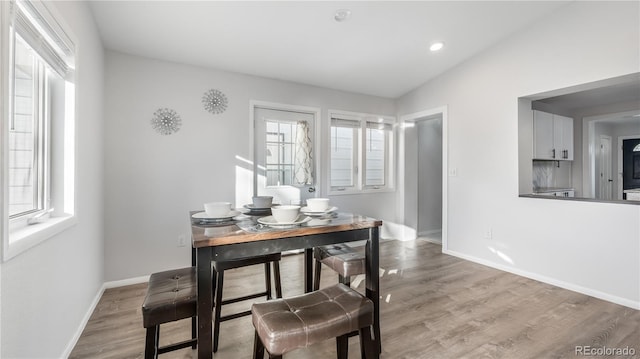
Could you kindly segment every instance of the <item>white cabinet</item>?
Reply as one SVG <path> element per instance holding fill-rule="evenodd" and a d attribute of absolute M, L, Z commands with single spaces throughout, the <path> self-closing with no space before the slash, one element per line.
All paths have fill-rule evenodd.
<path fill-rule="evenodd" d="M 573 160 L 573 119 L 568 117 L 548 113 L 536 110 L 534 110 L 533 122 L 534 134 L 534 159 L 547 160 Z"/>

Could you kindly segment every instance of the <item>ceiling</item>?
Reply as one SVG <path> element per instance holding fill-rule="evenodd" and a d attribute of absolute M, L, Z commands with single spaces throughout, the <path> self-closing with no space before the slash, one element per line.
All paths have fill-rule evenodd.
<path fill-rule="evenodd" d="M 582 110 L 628 103 L 636 103 L 636 108 L 640 108 L 640 74 L 635 74 L 624 77 L 629 80 L 620 83 L 592 88 L 587 90 L 573 92 L 557 96 L 549 97 L 542 99 L 536 101 L 541 102 L 556 108 L 564 110 L 569 113 Z M 631 123 L 640 123 L 640 110 L 636 111 L 629 111 L 619 116 L 613 116 L 607 119 L 602 120 L 602 122 Z"/>
<path fill-rule="evenodd" d="M 382 1 L 367 2 L 289 1 L 282 2 L 203 1 L 90 1 L 105 48 L 125 53 L 180 63 L 254 75 L 388 98 L 397 98 L 556 10 L 567 2 L 547 1 L 414 1 L 410 2 Z M 334 21 L 336 10 L 351 9 L 351 16 L 346 22 Z M 433 41 L 445 41 L 445 48 L 435 54 L 427 49 Z"/>

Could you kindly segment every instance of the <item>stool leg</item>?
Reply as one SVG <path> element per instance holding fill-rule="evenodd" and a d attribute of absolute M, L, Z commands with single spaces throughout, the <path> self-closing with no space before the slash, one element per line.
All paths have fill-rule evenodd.
<path fill-rule="evenodd" d="M 348 359 L 348 338 L 349 338 L 348 334 L 344 335 L 343 335 L 336 337 L 336 342 L 337 358 L 340 359 Z"/>
<path fill-rule="evenodd" d="M 157 351 L 159 342 L 159 325 L 147 328 L 146 332 L 145 355 L 145 359 L 157 359 L 157 355 L 158 355 Z"/>
<path fill-rule="evenodd" d="M 351 280 L 350 282 L 351 277 L 347 277 L 340 275 L 339 276 L 339 283 L 341 283 L 347 286 L 347 287 L 351 287 L 350 286 Z"/>
<path fill-rule="evenodd" d="M 376 342 L 372 340 L 372 333 L 370 325 L 369 327 L 361 328 L 359 331 L 359 336 L 361 352 L 361 357 L 368 359 L 377 358 L 379 354 Z"/>
<path fill-rule="evenodd" d="M 270 262 L 266 262 L 265 264 L 264 262 L 265 270 L 265 280 L 266 294 L 267 292 L 266 299 L 268 300 L 272 299 L 271 280 L 271 271 Z"/>
<path fill-rule="evenodd" d="M 192 317 L 192 339 L 198 340 L 197 339 L 197 316 L 193 316 L 195 317 Z M 197 342 L 196 340 L 192 346 L 192 349 L 197 349 Z"/>
<path fill-rule="evenodd" d="M 279 261 L 275 261 L 274 263 L 273 261 L 274 269 L 274 275 L 276 290 L 276 298 L 282 298 L 282 289 L 280 271 Z"/>
<path fill-rule="evenodd" d="M 321 269 L 322 263 L 318 260 L 316 258 L 315 263 L 314 283 L 314 291 L 315 291 L 319 290 L 321 274 Z"/>
<path fill-rule="evenodd" d="M 253 359 L 263 359 L 264 357 L 264 347 L 261 341 L 257 332 L 258 331 L 255 331 L 254 342 L 254 352 Z"/>
<path fill-rule="evenodd" d="M 221 313 L 223 288 L 224 274 L 224 270 L 222 270 L 217 273 L 217 282 L 215 303 L 214 324 L 214 334 L 213 353 L 217 352 L 218 348 L 219 337 L 220 321 Z"/>
<path fill-rule="evenodd" d="M 214 300 L 213 299 L 212 303 L 213 304 L 212 311 L 214 306 L 215 308 L 216 303 L 215 302 L 216 289 L 217 273 L 215 269 L 212 269 L 212 296 Z"/>

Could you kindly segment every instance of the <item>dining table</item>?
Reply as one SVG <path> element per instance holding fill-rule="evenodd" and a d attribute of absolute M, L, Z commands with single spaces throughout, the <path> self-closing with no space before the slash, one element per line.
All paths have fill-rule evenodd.
<path fill-rule="evenodd" d="M 359 241 L 365 241 L 366 272 L 365 277 L 365 295 L 374 303 L 374 331 L 378 348 L 377 354 L 381 353 L 381 342 L 379 326 L 379 232 L 383 221 L 358 214 L 338 212 L 316 217 L 307 217 L 298 224 L 283 226 L 265 221 L 266 215 L 243 214 L 225 222 L 210 222 L 194 219 L 194 215 L 202 211 L 190 211 L 192 242 L 192 264 L 196 266 L 197 278 L 197 324 L 198 358 L 209 359 L 213 357 L 212 325 L 213 285 L 212 261 L 224 261 L 296 250 L 304 250 L 304 292 L 311 292 L 313 288 L 313 247 Z"/>

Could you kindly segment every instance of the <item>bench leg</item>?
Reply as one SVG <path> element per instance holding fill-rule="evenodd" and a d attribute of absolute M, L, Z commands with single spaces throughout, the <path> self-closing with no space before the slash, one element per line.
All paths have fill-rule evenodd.
<path fill-rule="evenodd" d="M 378 358 L 379 356 L 377 342 L 372 339 L 372 330 L 371 326 L 370 326 L 359 329 L 359 336 L 361 352 L 361 357 L 368 359 Z"/>
<path fill-rule="evenodd" d="M 219 338 L 220 322 L 221 313 L 223 288 L 224 276 L 224 270 L 220 270 L 217 274 L 217 282 L 215 300 L 214 321 L 214 325 L 213 332 L 214 330 L 213 350 L 214 354 L 218 349 Z"/>
<path fill-rule="evenodd" d="M 348 340 L 349 336 L 350 335 L 347 334 L 336 337 L 336 342 L 337 358 L 340 359 L 348 359 Z"/>
<path fill-rule="evenodd" d="M 348 287 L 350 287 L 351 281 L 351 277 L 347 277 L 340 275 L 339 276 L 339 283 L 341 283 L 347 286 Z"/>
<path fill-rule="evenodd" d="M 157 359 L 158 353 L 157 354 L 158 349 L 159 339 L 159 325 L 147 328 L 146 332 L 145 355 L 145 359 Z"/>
<path fill-rule="evenodd" d="M 274 275 L 276 290 L 276 298 L 282 298 L 282 288 L 280 270 L 279 261 L 275 261 L 274 263 L 273 261 L 274 271 Z"/>
<path fill-rule="evenodd" d="M 197 316 L 193 316 L 195 317 L 192 317 L 192 339 L 196 340 L 193 344 L 192 347 L 192 349 L 197 349 L 197 320 Z"/>
<path fill-rule="evenodd" d="M 321 270 L 322 264 L 319 260 L 315 260 L 315 264 L 314 281 L 313 287 L 314 291 L 315 291 L 319 290 L 321 274 Z"/>
<path fill-rule="evenodd" d="M 261 341 L 257 332 L 256 330 L 254 340 L 254 350 L 253 359 L 263 359 L 264 357 L 264 347 Z"/>
<path fill-rule="evenodd" d="M 265 264 L 264 262 L 265 272 L 265 285 L 267 296 L 266 294 L 266 299 L 268 300 L 272 299 L 271 277 L 271 269 L 270 262 L 266 262 Z"/>

